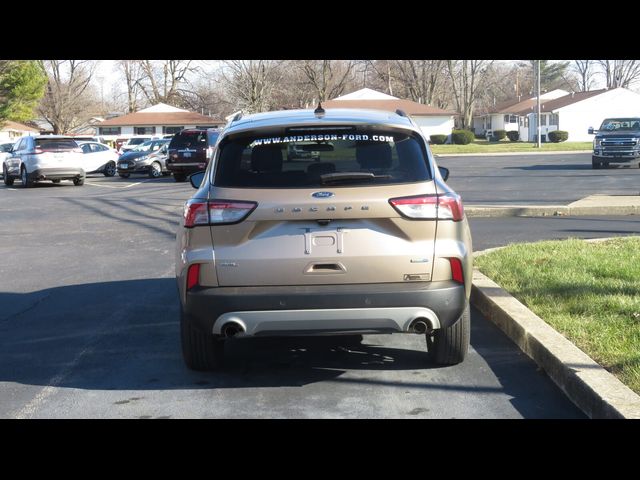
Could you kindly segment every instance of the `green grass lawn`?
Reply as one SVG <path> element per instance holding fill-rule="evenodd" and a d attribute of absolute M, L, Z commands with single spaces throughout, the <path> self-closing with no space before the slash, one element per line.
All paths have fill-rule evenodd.
<path fill-rule="evenodd" d="M 503 141 L 497 142 L 489 142 L 485 140 L 477 140 L 467 145 L 430 145 L 433 153 L 437 155 L 442 154 L 475 153 L 523 152 L 588 150 L 592 150 L 592 142 L 571 142 L 549 143 L 542 143 L 540 149 L 536 148 L 536 143 Z"/>
<path fill-rule="evenodd" d="M 600 243 L 590 243 L 576 239 L 513 245 L 478 257 L 474 262 L 480 271 L 491 278 L 633 390 L 640 395 L 640 237 L 616 239 Z"/>

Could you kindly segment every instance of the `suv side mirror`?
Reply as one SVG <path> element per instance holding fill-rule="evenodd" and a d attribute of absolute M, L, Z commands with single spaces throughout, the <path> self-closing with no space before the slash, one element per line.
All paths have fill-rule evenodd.
<path fill-rule="evenodd" d="M 448 168 L 439 166 L 438 169 L 444 181 L 448 181 L 447 180 L 449 177 L 450 172 Z"/>
<path fill-rule="evenodd" d="M 189 180 L 193 188 L 198 189 L 202 183 L 203 180 L 205 175 L 205 171 L 201 171 L 190 175 Z"/>
<path fill-rule="evenodd" d="M 594 134 L 596 132 L 593 127 L 589 127 L 588 130 L 588 134 Z"/>

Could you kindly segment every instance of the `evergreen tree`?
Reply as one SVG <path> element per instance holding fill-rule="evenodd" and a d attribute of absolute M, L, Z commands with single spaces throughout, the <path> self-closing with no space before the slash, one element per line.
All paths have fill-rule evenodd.
<path fill-rule="evenodd" d="M 47 77 L 39 62 L 35 61 L 9 60 L 0 60 L 0 124 L 6 120 L 23 121 L 33 119 L 34 111 L 44 94 L 47 81 Z"/>

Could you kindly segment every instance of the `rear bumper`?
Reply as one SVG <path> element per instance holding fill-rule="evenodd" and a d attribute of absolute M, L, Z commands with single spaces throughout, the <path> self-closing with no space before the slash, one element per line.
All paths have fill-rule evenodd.
<path fill-rule="evenodd" d="M 29 178 L 34 181 L 45 180 L 63 180 L 68 179 L 81 178 L 85 176 L 85 171 L 81 168 L 39 168 L 28 174 Z"/>
<path fill-rule="evenodd" d="M 173 173 L 184 174 L 186 175 L 201 171 L 203 171 L 206 167 L 206 162 L 166 162 L 166 168 Z"/>
<path fill-rule="evenodd" d="M 351 285 L 337 285 L 197 288 L 187 293 L 183 311 L 196 328 L 219 335 L 223 326 L 229 322 L 241 325 L 245 336 L 264 335 L 336 334 L 341 333 L 380 333 L 409 332 L 411 323 L 417 318 L 426 317 L 433 328 L 445 328 L 455 323 L 462 314 L 467 303 L 464 286 L 452 281 L 434 282 Z"/>

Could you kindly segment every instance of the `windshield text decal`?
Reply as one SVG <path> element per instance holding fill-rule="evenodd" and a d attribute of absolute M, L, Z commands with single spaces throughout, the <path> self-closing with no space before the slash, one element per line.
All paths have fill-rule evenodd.
<path fill-rule="evenodd" d="M 275 137 L 259 139 L 254 140 L 251 144 L 252 147 L 263 145 L 298 142 L 336 141 L 340 140 L 351 141 L 363 141 L 386 142 L 394 142 L 394 137 L 385 135 L 350 134 L 315 134 L 313 135 L 285 136 L 286 137 Z"/>

